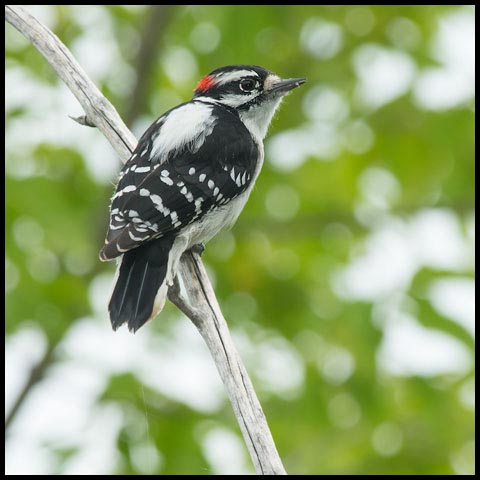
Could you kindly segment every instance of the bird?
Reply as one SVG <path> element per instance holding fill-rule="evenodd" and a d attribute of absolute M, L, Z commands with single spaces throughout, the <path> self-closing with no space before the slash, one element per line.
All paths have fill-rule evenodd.
<path fill-rule="evenodd" d="M 100 261 L 117 260 L 117 269 L 108 309 L 113 330 L 125 323 L 133 333 L 163 310 L 169 286 L 173 285 L 181 255 L 191 248 L 203 251 L 204 245 L 220 231 L 233 225 L 247 202 L 264 160 L 264 139 L 273 116 L 285 95 L 305 82 L 306 78 L 293 78 L 283 79 L 265 68 L 254 65 L 229 65 L 212 71 L 198 82 L 191 100 L 172 108 L 155 120 L 142 136 L 131 156 L 121 169 L 115 192 L 111 199 L 109 224 L 104 244 L 99 253 Z"/>

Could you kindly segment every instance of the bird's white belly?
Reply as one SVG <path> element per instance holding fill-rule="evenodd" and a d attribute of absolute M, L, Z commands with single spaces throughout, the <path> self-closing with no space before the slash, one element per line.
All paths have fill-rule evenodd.
<path fill-rule="evenodd" d="M 186 250 L 197 244 L 201 243 L 205 243 L 209 241 L 223 229 L 231 227 L 236 221 L 250 195 L 251 190 L 250 188 L 238 197 L 222 207 L 216 209 L 204 216 L 201 220 L 194 223 L 185 229 L 180 235 L 186 238 L 187 243 Z"/>
<path fill-rule="evenodd" d="M 173 285 L 181 255 L 187 250 L 195 245 L 207 242 L 223 229 L 233 225 L 241 212 L 248 198 L 254 184 L 245 191 L 245 192 L 224 206 L 216 209 L 206 215 L 200 220 L 193 223 L 185 228 L 181 232 L 176 238 L 169 254 L 166 279 L 167 285 Z"/>

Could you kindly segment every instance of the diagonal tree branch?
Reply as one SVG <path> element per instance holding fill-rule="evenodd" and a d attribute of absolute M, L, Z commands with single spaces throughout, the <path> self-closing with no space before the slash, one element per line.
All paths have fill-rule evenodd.
<path fill-rule="evenodd" d="M 86 123 L 97 126 L 110 143 L 123 162 L 129 158 L 137 143 L 135 136 L 129 131 L 115 109 L 89 78 L 70 52 L 54 33 L 47 28 L 34 17 L 18 6 L 5 5 L 5 19 L 27 38 L 47 60 L 76 97 L 86 113 Z"/>
<path fill-rule="evenodd" d="M 235 414 L 254 464 L 258 474 L 286 474 L 269 429 L 262 409 L 242 361 L 233 343 L 229 330 L 199 255 L 188 251 L 182 258 L 175 287 L 169 290 L 169 299 L 192 320 L 207 344 L 229 396 Z M 7 5 L 5 9 L 6 20 L 31 41 L 36 48 L 42 53 L 79 101 L 86 113 L 84 123 L 97 126 L 111 144 L 123 162 L 127 161 L 137 142 L 135 138 L 125 125 L 115 109 L 87 76 L 68 50 L 54 34 L 19 6 Z"/>

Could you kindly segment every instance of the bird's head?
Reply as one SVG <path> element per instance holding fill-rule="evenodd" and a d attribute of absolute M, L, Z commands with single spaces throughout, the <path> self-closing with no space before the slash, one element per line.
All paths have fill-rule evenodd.
<path fill-rule="evenodd" d="M 275 74 L 259 66 L 247 65 L 235 65 L 218 68 L 201 79 L 195 88 L 194 99 L 223 104 L 236 110 L 246 125 L 263 139 L 265 135 L 272 117 L 283 97 L 293 89 L 305 83 L 305 78 L 282 79 Z"/>

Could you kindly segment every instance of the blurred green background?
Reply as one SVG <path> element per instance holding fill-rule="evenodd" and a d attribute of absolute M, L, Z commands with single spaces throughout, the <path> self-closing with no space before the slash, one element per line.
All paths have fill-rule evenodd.
<path fill-rule="evenodd" d="M 210 6 L 33 6 L 27 8 L 58 35 L 138 136 L 167 109 L 189 99 L 199 77 L 220 66 L 241 63 L 261 65 L 284 77 L 308 77 L 308 83 L 285 100 L 266 139 L 266 162 L 250 200 L 234 228 L 210 242 L 203 257 L 237 345 L 247 365 L 287 471 L 292 474 L 474 474 L 474 6 Z M 82 109 L 40 54 L 11 25 L 6 28 L 6 360 L 6 474 L 191 474 L 250 473 L 254 472 L 229 403 L 208 352 L 192 324 L 172 306 L 134 336 L 125 331 L 111 332 L 106 309 L 115 266 L 97 261 L 108 219 L 108 205 L 120 164 L 101 132 L 74 124 L 66 115 L 81 116 Z"/>

